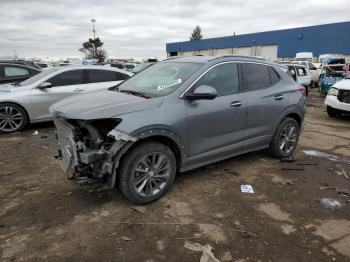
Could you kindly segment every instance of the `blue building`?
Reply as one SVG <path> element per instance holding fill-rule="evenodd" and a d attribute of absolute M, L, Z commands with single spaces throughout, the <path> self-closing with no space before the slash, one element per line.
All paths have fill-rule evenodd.
<path fill-rule="evenodd" d="M 208 55 L 230 54 L 245 55 L 249 55 L 267 57 L 273 60 L 288 60 L 294 58 L 297 52 L 312 52 L 314 57 L 316 58 L 323 54 L 338 54 L 350 56 L 350 21 L 344 22 L 304 27 L 255 33 L 239 35 L 234 35 L 223 37 L 211 38 L 199 40 L 169 43 L 165 44 L 168 57 L 173 56 Z"/>

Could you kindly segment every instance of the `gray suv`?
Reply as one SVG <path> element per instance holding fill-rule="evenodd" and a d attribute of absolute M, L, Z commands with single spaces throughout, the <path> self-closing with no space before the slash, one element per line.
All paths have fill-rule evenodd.
<path fill-rule="evenodd" d="M 113 188 L 116 184 L 124 196 L 133 203 L 144 204 L 157 200 L 167 191 L 173 182 L 177 172 L 182 172 L 248 152 L 268 148 L 273 155 L 278 158 L 290 156 L 296 147 L 303 122 L 306 98 L 304 88 L 299 86 L 287 72 L 286 67 L 257 58 L 227 55 L 215 57 L 186 57 L 169 59 L 154 65 L 108 91 L 99 91 L 67 98 L 51 106 L 50 111 L 54 115 L 60 149 L 58 156 L 61 166 L 70 179 L 76 179 L 82 184 L 97 183 L 104 188 Z"/>

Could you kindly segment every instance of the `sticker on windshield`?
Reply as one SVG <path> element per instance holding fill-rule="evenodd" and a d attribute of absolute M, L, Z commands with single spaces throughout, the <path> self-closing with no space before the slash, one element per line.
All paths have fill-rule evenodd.
<path fill-rule="evenodd" d="M 182 80 L 180 79 L 176 79 L 178 80 L 175 80 L 171 82 L 165 84 L 159 85 L 157 87 L 158 90 L 162 90 L 173 86 L 179 84 L 183 83 L 182 82 Z"/>

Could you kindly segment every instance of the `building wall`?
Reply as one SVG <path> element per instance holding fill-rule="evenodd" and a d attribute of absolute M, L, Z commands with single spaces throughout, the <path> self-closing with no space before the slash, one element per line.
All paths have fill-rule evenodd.
<path fill-rule="evenodd" d="M 264 56 L 264 54 L 275 54 L 275 48 L 277 45 L 277 53 L 275 58 L 294 57 L 297 52 L 313 52 L 314 56 L 317 57 L 322 54 L 328 53 L 350 55 L 350 22 L 337 23 L 289 29 L 249 34 L 223 37 L 172 43 L 166 43 L 166 49 L 169 56 L 171 52 L 181 55 L 181 53 L 194 52 L 212 55 L 214 54 L 233 53 L 237 50 L 236 54 L 255 54 L 259 56 Z"/>

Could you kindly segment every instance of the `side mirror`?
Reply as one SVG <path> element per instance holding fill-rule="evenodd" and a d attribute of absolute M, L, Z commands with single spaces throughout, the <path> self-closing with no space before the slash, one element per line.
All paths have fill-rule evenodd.
<path fill-rule="evenodd" d="M 45 82 L 41 83 L 38 87 L 39 89 L 43 89 L 52 88 L 52 84 L 49 82 Z"/>
<path fill-rule="evenodd" d="M 193 93 L 187 93 L 185 97 L 189 100 L 203 100 L 201 99 L 207 100 L 211 100 L 217 97 L 217 90 L 214 88 L 210 86 L 205 85 L 201 85 L 194 90 Z"/>

